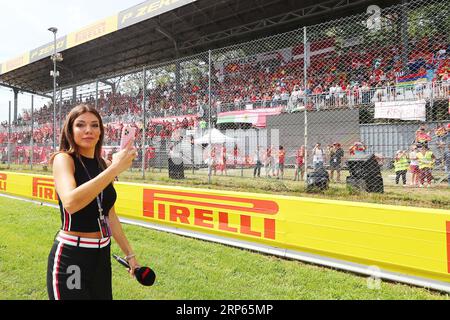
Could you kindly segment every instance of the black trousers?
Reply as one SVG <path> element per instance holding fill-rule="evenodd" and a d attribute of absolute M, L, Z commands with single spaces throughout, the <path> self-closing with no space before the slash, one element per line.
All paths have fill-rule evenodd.
<path fill-rule="evenodd" d="M 260 162 L 259 159 L 255 165 L 253 176 L 255 177 L 257 175 L 259 178 L 260 176 L 260 174 L 262 165 L 261 161 Z"/>
<path fill-rule="evenodd" d="M 112 300 L 112 279 L 110 253 L 110 244 L 102 248 L 87 248 L 69 245 L 55 240 L 48 258 L 47 281 L 47 287 L 48 295 L 50 300 Z"/>
<path fill-rule="evenodd" d="M 402 181 L 405 186 L 406 182 L 406 178 L 407 170 L 400 170 L 402 171 L 397 171 L 396 174 L 396 184 L 400 183 L 399 182 L 400 177 L 402 177 Z"/>

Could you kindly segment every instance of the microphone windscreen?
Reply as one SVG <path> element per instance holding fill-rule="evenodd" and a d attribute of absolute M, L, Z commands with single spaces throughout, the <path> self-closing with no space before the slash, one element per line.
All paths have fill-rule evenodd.
<path fill-rule="evenodd" d="M 138 282 L 145 286 L 150 286 L 154 284 L 156 277 L 156 275 L 154 271 L 148 267 L 142 267 L 135 269 L 134 273 L 136 278 Z"/>

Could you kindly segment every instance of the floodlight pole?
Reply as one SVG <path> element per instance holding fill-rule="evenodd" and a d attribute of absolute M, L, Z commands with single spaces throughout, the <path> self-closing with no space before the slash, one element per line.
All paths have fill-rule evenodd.
<path fill-rule="evenodd" d="M 34 136 L 33 138 L 34 130 L 34 95 L 31 95 L 31 142 L 30 140 L 31 144 L 30 160 L 31 170 L 33 170 L 34 152 Z"/>
<path fill-rule="evenodd" d="M 142 111 L 143 115 L 142 118 L 143 122 L 142 131 L 142 152 L 141 150 L 142 156 L 142 180 L 145 180 L 146 158 L 146 127 L 146 89 L 147 85 L 146 74 L 146 70 L 144 66 L 143 68 L 143 74 L 142 79 L 143 81 L 142 86 L 143 84 L 142 99 Z"/>
<path fill-rule="evenodd" d="M 10 169 L 11 163 L 11 134 L 12 136 L 11 127 L 11 101 L 9 101 L 8 124 L 8 136 L 7 151 L 8 149 L 7 158 L 8 164 L 7 169 Z"/>
<path fill-rule="evenodd" d="M 307 67 L 308 63 L 308 59 L 307 55 L 310 56 L 310 50 L 307 50 L 307 28 L 305 25 L 304 30 L 304 69 L 304 97 L 305 95 L 304 102 L 304 169 L 305 167 L 304 174 L 304 178 L 305 184 L 307 184 L 308 166 L 308 113 L 307 109 L 308 101 L 308 97 L 306 93 L 307 91 L 308 78 Z"/>

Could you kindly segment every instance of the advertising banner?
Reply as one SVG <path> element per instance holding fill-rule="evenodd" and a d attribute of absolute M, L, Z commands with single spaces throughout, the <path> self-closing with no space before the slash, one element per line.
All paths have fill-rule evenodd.
<path fill-rule="evenodd" d="M 118 30 L 164 13 L 190 3 L 198 0 L 150 0 L 140 4 L 120 12 L 120 13 L 98 21 L 80 30 L 71 33 L 66 36 L 57 39 L 57 52 L 74 47 Z M 49 56 L 53 53 L 53 41 L 35 49 L 20 56 L 0 64 L 0 74 L 6 73 Z"/>
<path fill-rule="evenodd" d="M 281 114 L 283 107 L 268 108 L 256 109 L 251 109 L 250 105 L 248 110 L 237 111 L 223 112 L 218 114 L 217 124 L 228 123 L 249 123 L 256 127 L 262 128 L 266 127 L 266 117 L 270 115 L 277 115 Z M 253 108 L 252 104 L 251 108 Z"/>
<path fill-rule="evenodd" d="M 118 29 L 121 29 L 145 20 L 159 15 L 182 6 L 197 1 L 195 0 L 149 0 L 133 7 L 122 11 L 118 15 Z"/>
<path fill-rule="evenodd" d="M 50 57 L 53 54 L 54 50 L 54 43 L 53 41 L 35 49 L 30 52 L 30 63 L 37 61 L 46 57 Z M 56 52 L 60 52 L 66 49 L 67 47 L 67 36 L 62 37 L 56 40 Z"/>
<path fill-rule="evenodd" d="M 417 101 L 404 101 L 382 102 L 375 102 L 375 118 L 394 119 L 409 120 L 413 120 L 426 121 L 426 100 L 419 100 Z"/>
<path fill-rule="evenodd" d="M 195 119 L 193 120 L 197 120 L 198 116 L 196 115 L 184 115 L 182 116 L 176 116 L 157 118 L 153 118 L 151 119 L 151 123 L 156 124 L 162 124 L 167 122 L 171 123 L 177 121 L 182 121 L 185 119 L 190 120 Z"/>
<path fill-rule="evenodd" d="M 391 272 L 450 284 L 450 210 L 407 207 L 265 194 L 244 193 L 229 191 L 189 188 L 121 182 L 115 182 L 114 185 L 118 195 L 115 207 L 117 214 L 122 217 L 180 229 L 263 245 L 306 253 L 368 266 L 375 266 Z M 42 176 L 4 172 L 0 172 L 0 192 L 57 204 L 57 197 L 51 176 Z"/>
<path fill-rule="evenodd" d="M 116 15 L 100 20 L 82 29 L 75 32 L 71 33 L 67 36 L 67 47 L 70 48 L 100 37 L 106 34 L 113 32 L 117 30 L 117 15 Z"/>
<path fill-rule="evenodd" d="M 2 73 L 6 73 L 10 71 L 21 67 L 29 63 L 29 52 L 26 53 L 20 56 L 7 61 L 3 63 L 2 64 Z"/>

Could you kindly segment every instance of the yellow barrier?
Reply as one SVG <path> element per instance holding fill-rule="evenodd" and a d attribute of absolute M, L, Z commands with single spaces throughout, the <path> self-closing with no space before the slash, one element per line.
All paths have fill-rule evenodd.
<path fill-rule="evenodd" d="M 120 216 L 193 231 L 313 254 L 365 265 L 375 265 L 387 271 L 450 283 L 450 210 L 444 210 L 382 205 L 364 203 L 224 191 L 117 182 L 115 186 L 118 196 L 115 206 L 116 211 Z M 52 177 L 4 172 L 0 172 L 0 192 L 47 202 L 58 203 Z"/>

